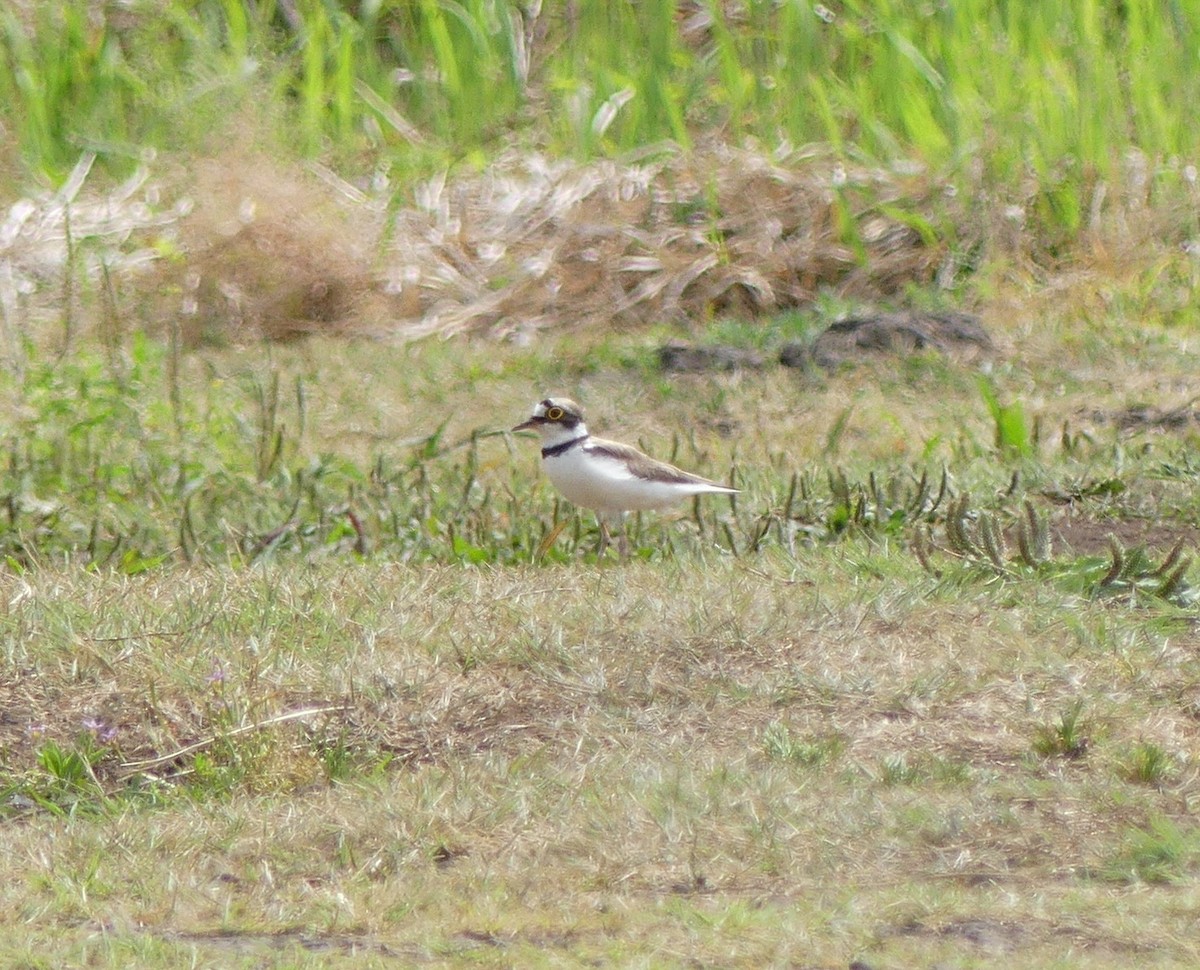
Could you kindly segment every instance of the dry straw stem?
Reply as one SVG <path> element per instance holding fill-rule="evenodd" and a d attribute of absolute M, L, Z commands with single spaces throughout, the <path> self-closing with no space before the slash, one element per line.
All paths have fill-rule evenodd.
<path fill-rule="evenodd" d="M 151 244 L 156 234 L 172 231 L 188 211 L 188 203 L 162 204 L 161 186 L 152 181 L 150 165 L 140 165 L 127 180 L 103 193 L 87 187 L 96 155 L 85 152 L 58 190 L 41 192 L 7 203 L 0 230 L 0 353 L 13 355 L 20 339 L 36 335 L 26 332 L 28 311 L 33 308 L 35 317 L 69 319 L 79 311 L 77 288 L 63 284 L 77 273 L 95 285 L 107 274 L 123 279 L 136 278 L 161 257 Z"/>
<path fill-rule="evenodd" d="M 307 719 L 345 712 L 347 708 L 341 705 L 305 708 L 287 712 L 219 733 L 158 756 L 152 758 L 120 763 L 119 770 L 125 772 L 124 778 L 183 761 L 221 741 L 232 741 L 244 735 L 294 721 Z"/>

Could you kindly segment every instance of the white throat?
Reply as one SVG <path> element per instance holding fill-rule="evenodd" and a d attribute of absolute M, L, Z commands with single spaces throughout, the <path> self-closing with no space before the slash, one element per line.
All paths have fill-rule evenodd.
<path fill-rule="evenodd" d="M 582 421 L 572 427 L 568 428 L 559 424 L 544 424 L 539 427 L 544 447 L 549 448 L 585 437 L 589 435 L 588 429 Z"/>

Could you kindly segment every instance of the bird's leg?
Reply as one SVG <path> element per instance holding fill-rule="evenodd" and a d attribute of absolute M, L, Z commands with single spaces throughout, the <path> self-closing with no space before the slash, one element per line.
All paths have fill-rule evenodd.
<path fill-rule="evenodd" d="M 600 534 L 600 538 L 596 553 L 598 562 L 602 560 L 606 551 L 609 541 L 609 536 L 606 524 L 602 515 L 597 514 L 597 520 Z"/>
<path fill-rule="evenodd" d="M 623 512 L 620 517 L 620 532 L 618 536 L 618 548 L 619 558 L 623 561 L 627 559 L 629 554 L 628 527 L 626 515 Z"/>

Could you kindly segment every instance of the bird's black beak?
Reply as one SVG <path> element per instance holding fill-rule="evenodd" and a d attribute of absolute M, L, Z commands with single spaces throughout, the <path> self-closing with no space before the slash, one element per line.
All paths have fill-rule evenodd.
<path fill-rule="evenodd" d="M 532 417 L 527 420 L 519 424 L 511 429 L 511 432 L 515 432 L 534 428 L 543 421 L 537 417 Z"/>

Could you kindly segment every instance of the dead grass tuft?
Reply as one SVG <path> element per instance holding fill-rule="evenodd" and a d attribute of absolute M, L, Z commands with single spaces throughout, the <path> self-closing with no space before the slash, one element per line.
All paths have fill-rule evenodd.
<path fill-rule="evenodd" d="M 99 279 L 102 265 L 151 299 L 147 320 L 179 319 L 187 344 L 286 338 L 309 333 L 364 333 L 405 338 L 473 332 L 501 335 L 538 329 L 762 314 L 809 304 L 821 290 L 871 300 L 932 279 L 950 257 L 931 229 L 945 204 L 940 187 L 927 176 L 842 166 L 826 149 L 767 153 L 718 146 L 692 156 L 665 151 L 650 161 L 579 163 L 525 156 L 504 158 L 480 174 L 442 175 L 413 187 L 411 203 L 389 218 L 386 204 L 314 166 L 306 170 L 236 147 L 164 179 L 181 186 L 184 198 L 169 208 L 145 169 L 124 186 L 94 201 L 84 199 L 90 156 L 62 192 L 15 207 L 0 239 L 0 259 L 11 283 L 3 306 L 15 309 L 17 292 L 38 293 L 50 306 L 63 297 L 59 281 L 76 271 L 67 232 L 91 240 L 96 254 L 83 272 Z"/>
<path fill-rule="evenodd" d="M 399 213 L 392 246 L 393 286 L 417 290 L 420 312 L 398 322 L 398 330 L 408 337 L 482 330 L 500 334 L 536 328 L 706 318 L 718 313 L 745 317 L 810 303 L 821 289 L 866 299 L 894 293 L 910 282 L 929 282 L 948 257 L 943 246 L 926 240 L 886 206 L 902 201 L 932 221 L 941 205 L 938 186 L 931 179 L 866 168 L 848 170 L 823 150 L 792 151 L 775 155 L 720 145 L 690 158 L 674 152 L 635 164 L 604 162 L 582 165 L 526 157 L 506 159 L 481 175 L 449 182 L 439 177 L 417 188 L 414 206 Z"/>
<path fill-rule="evenodd" d="M 374 250 L 383 220 L 382 207 L 330 174 L 283 164 L 261 156 L 232 155 L 206 159 L 194 168 L 190 189 L 195 205 L 178 226 L 183 257 L 162 267 L 151 285 L 169 290 L 182 312 L 183 338 L 187 344 L 289 338 L 317 332 L 350 333 L 377 328 L 395 309 L 374 273 Z"/>

